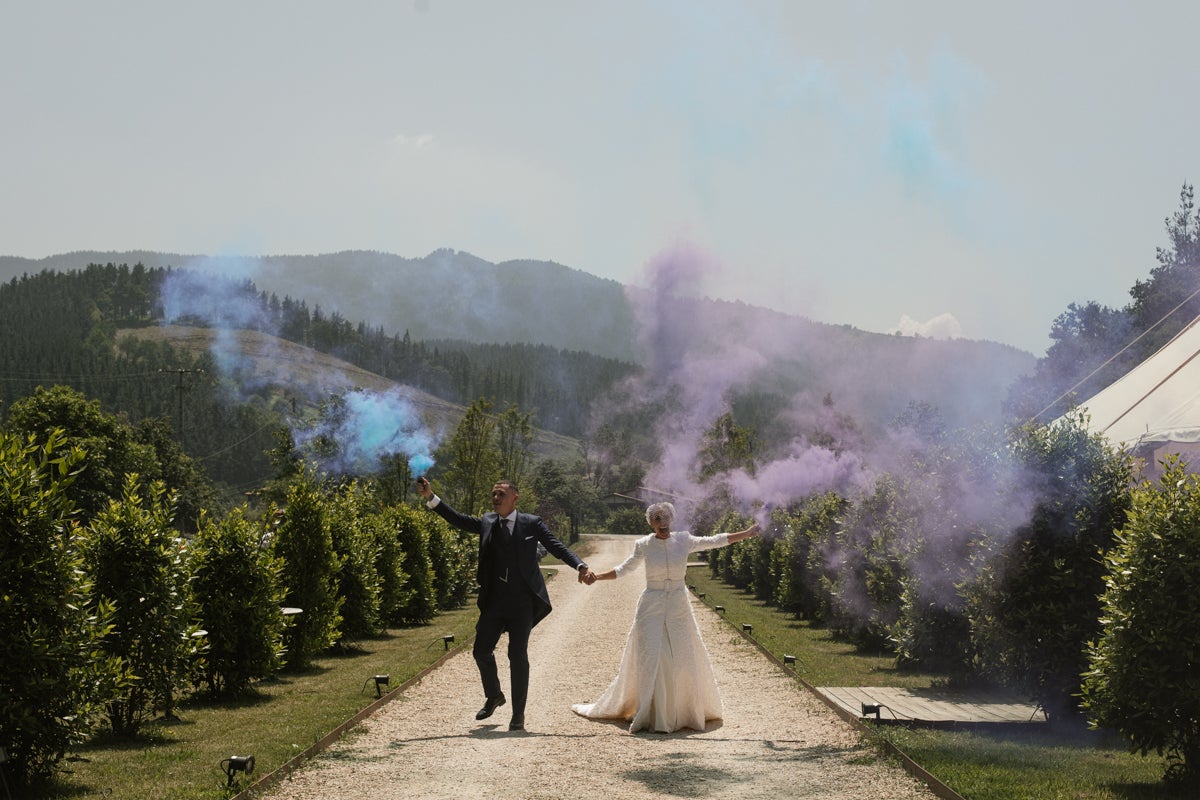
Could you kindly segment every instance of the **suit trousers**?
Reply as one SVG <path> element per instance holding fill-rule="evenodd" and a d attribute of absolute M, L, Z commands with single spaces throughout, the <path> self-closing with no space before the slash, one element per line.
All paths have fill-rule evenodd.
<path fill-rule="evenodd" d="M 512 714 L 516 717 L 523 717 L 527 698 L 530 671 L 527 650 L 533 624 L 534 596 L 519 578 L 512 582 L 493 586 L 489 594 L 488 607 L 482 610 L 477 624 L 473 655 L 479 670 L 486 698 L 494 698 L 502 693 L 494 651 L 503 632 L 508 632 L 508 655 L 510 671 Z"/>

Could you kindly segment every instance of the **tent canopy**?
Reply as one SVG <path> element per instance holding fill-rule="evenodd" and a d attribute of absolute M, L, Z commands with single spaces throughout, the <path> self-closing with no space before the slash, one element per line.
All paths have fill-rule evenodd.
<path fill-rule="evenodd" d="M 1111 442 L 1133 449 L 1151 448 L 1158 452 L 1169 452 L 1168 444 L 1200 444 L 1200 316 L 1164 346 L 1112 384 L 1081 404 L 1090 416 L 1089 430 L 1103 433 Z"/>

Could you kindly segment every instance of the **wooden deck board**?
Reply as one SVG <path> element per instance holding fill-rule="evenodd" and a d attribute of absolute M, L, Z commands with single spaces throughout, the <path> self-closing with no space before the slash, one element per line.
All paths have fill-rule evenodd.
<path fill-rule="evenodd" d="M 817 687 L 817 691 L 854 715 L 866 719 L 874 719 L 874 715 L 862 715 L 862 704 L 877 704 L 881 706 L 880 721 L 888 721 L 945 724 L 955 723 L 972 724 L 1023 724 L 1044 722 L 1045 718 L 1034 704 L 1016 701 L 1011 697 L 979 691 L 948 689 L 911 689 L 887 687 Z"/>

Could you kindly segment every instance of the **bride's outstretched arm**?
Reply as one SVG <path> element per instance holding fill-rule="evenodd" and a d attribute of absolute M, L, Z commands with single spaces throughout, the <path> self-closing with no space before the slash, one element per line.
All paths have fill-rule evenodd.
<path fill-rule="evenodd" d="M 761 527 L 757 522 L 750 527 L 742 531 L 728 534 L 728 543 L 734 543 L 757 535 L 761 532 Z"/>
<path fill-rule="evenodd" d="M 611 569 L 604 572 L 595 573 L 595 578 L 597 581 L 602 580 L 613 580 L 617 578 L 617 573 L 615 569 Z"/>

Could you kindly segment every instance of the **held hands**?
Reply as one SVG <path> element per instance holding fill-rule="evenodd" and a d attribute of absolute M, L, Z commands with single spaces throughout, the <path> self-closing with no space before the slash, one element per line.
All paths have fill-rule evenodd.
<path fill-rule="evenodd" d="M 596 577 L 593 571 L 589 568 L 577 570 L 578 582 L 590 586 L 595 582 Z"/>

